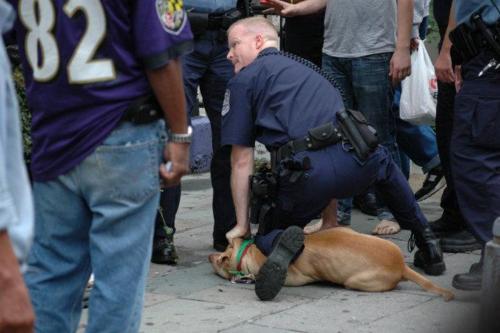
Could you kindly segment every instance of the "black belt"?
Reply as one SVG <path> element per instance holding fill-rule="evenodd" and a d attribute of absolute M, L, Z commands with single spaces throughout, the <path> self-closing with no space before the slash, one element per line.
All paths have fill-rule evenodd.
<path fill-rule="evenodd" d="M 458 64 L 464 63 L 475 57 L 477 55 L 483 50 L 491 49 L 496 55 L 495 57 L 500 59 L 500 21 L 492 25 L 485 25 L 481 18 L 474 17 L 475 29 L 471 28 L 465 24 L 461 24 L 452 31 L 449 36 L 453 44 L 452 53 L 454 59 L 456 59 Z"/>
<path fill-rule="evenodd" d="M 328 146 L 336 144 L 342 141 L 344 138 L 340 129 L 332 126 L 330 130 L 319 131 L 315 132 L 309 131 L 309 134 L 303 138 L 289 141 L 274 151 L 273 153 L 276 162 L 278 162 L 300 152 L 308 150 L 312 151 L 321 149 Z"/>
<path fill-rule="evenodd" d="M 162 111 L 161 107 L 153 95 L 150 95 L 139 99 L 132 103 L 125 111 L 121 120 L 131 122 L 135 124 L 146 124 L 158 120 L 162 118 Z"/>

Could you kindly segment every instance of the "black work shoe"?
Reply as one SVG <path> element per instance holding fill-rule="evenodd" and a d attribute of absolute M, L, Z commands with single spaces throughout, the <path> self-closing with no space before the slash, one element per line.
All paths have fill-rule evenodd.
<path fill-rule="evenodd" d="M 421 201 L 427 199 L 441 189 L 446 185 L 446 181 L 444 175 L 441 165 L 439 165 L 428 172 L 422 186 L 419 190 L 415 192 L 415 197 L 417 201 Z"/>
<path fill-rule="evenodd" d="M 151 262 L 158 264 L 162 264 L 173 265 L 177 264 L 178 257 L 175 246 L 173 240 L 173 234 L 172 237 L 157 238 L 153 240 L 153 251 L 152 255 Z"/>
<path fill-rule="evenodd" d="M 438 239 L 436 239 L 429 226 L 420 234 L 418 233 L 414 233 L 415 238 L 417 246 L 420 249 L 415 253 L 414 260 L 414 266 L 418 267 L 424 270 L 425 273 L 429 275 L 441 275 L 446 269 Z"/>
<path fill-rule="evenodd" d="M 376 197 L 374 193 L 368 192 L 360 195 L 354 196 L 353 201 L 353 206 L 358 209 L 365 214 L 373 216 L 377 216 L 377 206 Z"/>
<path fill-rule="evenodd" d="M 288 267 L 291 261 L 302 248 L 304 241 L 304 237 L 303 230 L 296 226 L 290 226 L 281 235 L 276 245 L 257 275 L 255 285 L 255 292 L 259 299 L 264 301 L 273 299 L 280 291 L 286 279 Z"/>
<path fill-rule="evenodd" d="M 465 230 L 457 231 L 457 232 L 442 234 L 440 241 L 441 248 L 443 252 L 457 253 L 477 250 L 482 248 L 482 246 L 471 233 Z"/>
<path fill-rule="evenodd" d="M 482 278 L 483 266 L 481 262 L 471 265 L 470 269 L 468 273 L 458 274 L 453 277 L 452 286 L 457 289 L 464 290 L 480 290 L 482 283 Z"/>

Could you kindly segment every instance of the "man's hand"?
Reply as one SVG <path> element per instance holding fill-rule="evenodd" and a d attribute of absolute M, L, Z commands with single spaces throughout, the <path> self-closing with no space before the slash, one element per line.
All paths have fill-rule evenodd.
<path fill-rule="evenodd" d="M 411 74 L 411 68 L 410 51 L 409 47 L 404 49 L 396 49 L 390 61 L 390 69 L 389 76 L 391 77 L 393 85 L 396 85 L 405 78 Z"/>
<path fill-rule="evenodd" d="M 420 39 L 416 37 L 417 38 L 412 38 L 410 41 L 410 50 L 411 52 L 418 51 L 419 43 L 420 43 Z"/>
<path fill-rule="evenodd" d="M 0 333 L 24 333 L 33 332 L 35 316 L 31 305 L 28 292 L 25 286 L 20 272 L 18 263 L 13 251 L 6 230 L 0 233 Z"/>
<path fill-rule="evenodd" d="M 268 0 L 268 2 L 271 7 L 271 8 L 265 10 L 264 13 L 267 14 L 275 14 L 286 17 L 291 17 L 295 16 L 299 14 L 296 9 L 296 5 L 289 3 L 285 1 L 277 0 Z"/>
<path fill-rule="evenodd" d="M 247 226 L 243 226 L 237 225 L 232 229 L 226 233 L 226 237 L 229 243 L 229 244 L 233 244 L 233 240 L 237 238 L 245 238 L 249 236 L 250 236 L 250 230 Z"/>
<path fill-rule="evenodd" d="M 435 69 L 436 76 L 439 81 L 444 82 L 450 83 L 455 81 L 455 75 L 453 69 L 451 57 L 450 52 L 443 49 L 440 53 L 436 60 L 434 65 Z"/>
<path fill-rule="evenodd" d="M 174 143 L 170 142 L 165 145 L 164 152 L 164 157 L 168 164 L 165 164 L 169 166 L 169 170 L 166 169 L 165 165 L 160 165 L 160 174 L 164 181 L 166 186 L 174 186 L 179 184 L 181 177 L 189 172 L 189 143 Z"/>

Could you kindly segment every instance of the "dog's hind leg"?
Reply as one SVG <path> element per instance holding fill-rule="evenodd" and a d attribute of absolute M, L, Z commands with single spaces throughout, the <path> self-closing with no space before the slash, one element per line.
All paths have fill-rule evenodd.
<path fill-rule="evenodd" d="M 374 292 L 379 292 L 391 290 L 395 288 L 401 277 L 394 274 L 385 270 L 369 270 L 354 275 L 350 277 L 344 282 L 344 286 L 351 289 Z"/>
<path fill-rule="evenodd" d="M 415 282 L 417 284 L 427 291 L 437 294 L 443 297 L 445 301 L 449 301 L 454 298 L 454 294 L 449 290 L 438 286 L 431 281 L 409 267 L 405 265 L 403 273 L 403 278 L 407 280 Z"/>

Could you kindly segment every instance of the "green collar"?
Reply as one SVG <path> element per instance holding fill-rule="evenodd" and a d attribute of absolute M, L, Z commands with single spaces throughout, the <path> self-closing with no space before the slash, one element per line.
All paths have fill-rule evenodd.
<path fill-rule="evenodd" d="M 244 255 L 245 255 L 249 248 L 253 243 L 253 239 L 247 239 L 242 242 L 242 243 L 237 253 L 236 260 L 237 264 L 236 269 L 236 271 L 229 271 L 230 274 L 241 276 L 245 275 L 241 270 L 242 259 Z"/>

